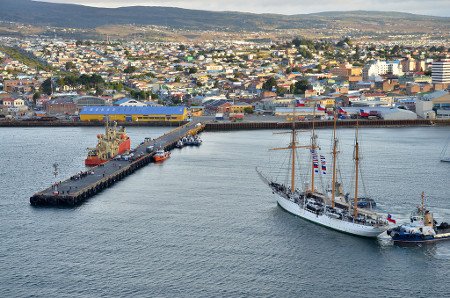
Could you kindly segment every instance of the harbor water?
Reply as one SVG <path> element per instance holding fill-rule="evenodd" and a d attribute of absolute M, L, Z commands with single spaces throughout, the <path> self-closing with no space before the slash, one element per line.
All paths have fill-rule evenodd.
<path fill-rule="evenodd" d="M 268 152 L 269 148 L 287 145 L 288 136 L 274 134 L 268 130 L 221 132 L 206 132 L 202 134 L 203 146 L 174 149 L 170 158 L 163 163 L 149 165 L 90 199 L 78 208 L 35 208 L 29 205 L 29 197 L 53 183 L 83 170 L 87 147 L 94 146 L 102 127 L 72 128 L 0 128 L 1 149 L 0 170 L 0 297 L 211 297 L 216 296 L 239 297 L 378 297 L 450 297 L 448 278 L 450 274 L 450 241 L 419 247 L 398 247 L 386 242 L 349 236 L 312 224 L 279 209 L 271 190 L 259 180 L 254 167 L 274 170 L 281 152 Z M 439 162 L 441 151 L 450 132 L 449 127 L 409 127 L 405 128 L 365 128 L 361 130 L 362 164 L 365 192 L 376 200 L 381 210 L 389 212 L 399 221 L 407 220 L 410 211 L 420 204 L 420 192 L 425 191 L 428 206 L 438 219 L 450 221 L 450 164 Z M 347 192 L 351 192 L 353 129 L 340 129 L 339 134 L 341 175 Z M 171 128 L 130 127 L 128 131 L 134 147 L 146 137 L 157 137 Z M 320 145 L 324 154 L 329 155 L 331 130 L 323 129 L 318 131 Z M 300 132 L 300 141 L 308 142 L 309 132 Z M 53 176 L 53 163 L 59 163 L 58 177 Z"/>

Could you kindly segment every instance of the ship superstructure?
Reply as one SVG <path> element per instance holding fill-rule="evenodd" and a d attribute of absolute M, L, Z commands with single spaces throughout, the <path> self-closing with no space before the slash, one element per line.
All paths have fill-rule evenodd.
<path fill-rule="evenodd" d="M 85 161 L 85 166 L 96 166 L 102 164 L 120 154 L 122 154 L 130 150 L 131 141 L 124 127 L 118 127 L 116 121 L 111 127 L 107 120 L 104 134 L 98 134 L 97 136 L 98 142 L 95 148 L 88 148 L 88 155 Z"/>

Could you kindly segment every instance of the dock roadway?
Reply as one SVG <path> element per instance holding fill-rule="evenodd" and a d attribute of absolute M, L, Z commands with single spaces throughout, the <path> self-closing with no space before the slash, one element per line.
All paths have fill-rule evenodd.
<path fill-rule="evenodd" d="M 153 140 L 145 141 L 135 148 L 134 156 L 133 160 L 126 161 L 124 160 L 111 160 L 102 165 L 90 169 L 85 172 L 78 173 L 69 178 L 33 195 L 30 199 L 31 206 L 76 206 L 81 204 L 89 198 L 146 165 L 152 162 L 154 151 L 150 153 L 145 152 L 148 146 L 154 146 L 155 150 L 162 148 L 169 150 L 173 149 L 177 142 L 182 138 L 190 134 L 192 135 L 200 132 L 204 129 L 204 125 L 198 122 L 192 122 L 179 127 Z"/>

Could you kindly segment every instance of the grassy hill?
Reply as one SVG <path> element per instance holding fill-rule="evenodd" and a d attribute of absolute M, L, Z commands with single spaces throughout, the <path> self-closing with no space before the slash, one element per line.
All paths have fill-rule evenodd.
<path fill-rule="evenodd" d="M 130 25 L 154 25 L 185 29 L 234 31 L 247 30 L 310 29 L 345 28 L 349 26 L 359 30 L 385 30 L 389 25 L 389 30 L 398 30 L 408 32 L 427 32 L 438 29 L 448 30 L 450 26 L 450 18 L 418 15 L 394 12 L 352 11 L 348 12 L 329 12 L 310 14 L 287 15 L 242 13 L 238 12 L 216 12 L 165 7 L 142 7 L 100 8 L 69 4 L 62 4 L 39 2 L 28 0 L 0 0 L 0 21 L 16 22 L 38 26 L 48 26 L 92 29 L 103 26 L 132 24 Z"/>

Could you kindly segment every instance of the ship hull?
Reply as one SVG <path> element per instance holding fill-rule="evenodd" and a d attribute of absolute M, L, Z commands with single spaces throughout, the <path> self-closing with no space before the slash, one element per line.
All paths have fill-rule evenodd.
<path fill-rule="evenodd" d="M 396 234 L 391 236 L 392 239 L 395 244 L 404 245 L 410 245 L 439 242 L 438 241 L 450 240 L 450 233 L 446 232 L 448 233 L 439 233 L 435 235 L 425 235 L 408 233 L 402 234 Z"/>
<path fill-rule="evenodd" d="M 170 156 L 170 154 L 166 154 L 163 156 L 156 156 L 156 154 L 153 158 L 155 162 L 161 162 L 169 158 Z"/>
<path fill-rule="evenodd" d="M 303 219 L 322 226 L 344 233 L 364 237 L 371 238 L 375 238 L 386 230 L 386 228 L 369 226 L 358 224 L 337 219 L 328 216 L 324 214 L 318 215 L 306 210 L 302 208 L 296 203 L 278 195 L 277 196 L 277 202 L 280 207 L 286 211 Z"/>
<path fill-rule="evenodd" d="M 122 154 L 130 150 L 131 144 L 131 142 L 129 138 L 128 139 L 119 144 L 118 154 Z"/>
<path fill-rule="evenodd" d="M 91 167 L 97 166 L 103 164 L 107 162 L 109 160 L 104 160 L 99 158 L 96 156 L 89 156 L 89 157 L 85 159 L 85 165 Z"/>

